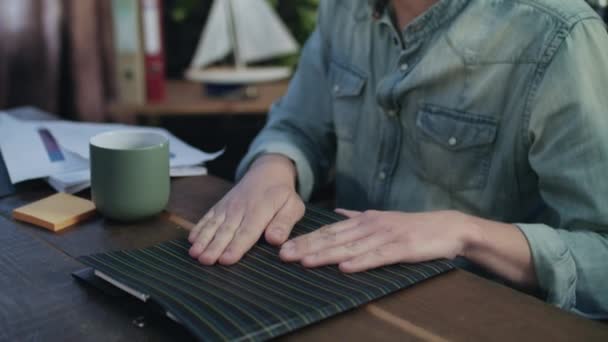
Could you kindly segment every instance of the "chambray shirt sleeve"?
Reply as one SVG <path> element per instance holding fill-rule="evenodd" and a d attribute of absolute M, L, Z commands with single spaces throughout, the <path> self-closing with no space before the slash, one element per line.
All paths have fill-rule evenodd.
<path fill-rule="evenodd" d="M 537 175 L 542 197 L 555 219 L 553 226 L 542 224 L 517 224 L 529 242 L 540 287 L 546 295 L 547 301 L 565 309 L 571 310 L 591 318 L 608 318 L 608 36 L 601 20 L 590 19 L 577 23 L 558 47 L 553 59 L 549 62 L 536 92 L 527 133 L 530 138 L 529 163 Z"/>
<path fill-rule="evenodd" d="M 239 180 L 246 172 L 252 162 L 260 155 L 266 153 L 274 153 L 281 154 L 291 159 L 295 164 L 297 171 L 297 180 L 298 191 L 303 199 L 307 200 L 317 184 L 325 182 L 335 156 L 335 135 L 333 126 L 331 93 L 329 88 L 327 76 L 326 45 L 322 37 L 323 9 L 319 14 L 318 27 L 304 46 L 297 70 L 288 88 L 286 95 L 273 104 L 269 113 L 268 122 L 260 133 L 254 140 L 248 152 L 238 167 L 236 176 Z"/>

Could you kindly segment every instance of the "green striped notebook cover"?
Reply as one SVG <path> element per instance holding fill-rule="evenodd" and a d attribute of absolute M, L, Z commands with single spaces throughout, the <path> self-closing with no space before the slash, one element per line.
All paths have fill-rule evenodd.
<path fill-rule="evenodd" d="M 200 340 L 265 340 L 294 330 L 353 308 L 452 269 L 452 264 L 442 260 L 412 265 L 400 264 L 355 274 L 343 274 L 334 266 L 306 269 L 297 264 L 282 263 L 278 257 L 278 249 L 261 240 L 238 264 L 230 267 L 200 265 L 188 255 L 189 243 L 185 240 L 175 240 L 139 250 L 113 252 L 81 257 L 80 261 L 100 272 L 124 290 L 134 291 L 155 302 L 166 310 L 168 315 L 188 328 Z M 341 219 L 337 214 L 309 207 L 304 217 L 294 228 L 293 235 L 300 235 Z"/>

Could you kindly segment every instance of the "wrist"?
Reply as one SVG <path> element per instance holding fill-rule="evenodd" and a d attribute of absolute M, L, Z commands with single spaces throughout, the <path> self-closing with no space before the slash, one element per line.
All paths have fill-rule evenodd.
<path fill-rule="evenodd" d="M 266 180 L 289 184 L 295 188 L 297 173 L 294 162 L 286 156 L 279 154 L 262 154 L 253 161 L 247 173 L 249 175 L 254 175 L 262 178 Z"/>
<path fill-rule="evenodd" d="M 460 233 L 461 249 L 458 255 L 465 258 L 469 259 L 471 254 L 483 244 L 484 237 L 483 236 L 483 230 L 480 223 L 480 219 L 476 217 L 464 213 L 458 212 L 460 219 L 456 222 L 461 222 L 460 227 Z"/>

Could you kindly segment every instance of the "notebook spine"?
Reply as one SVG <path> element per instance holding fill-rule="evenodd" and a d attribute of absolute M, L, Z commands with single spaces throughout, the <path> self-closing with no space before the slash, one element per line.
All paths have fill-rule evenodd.
<path fill-rule="evenodd" d="M 118 99 L 121 103 L 138 105 L 146 103 L 146 96 L 143 43 L 142 39 L 141 10 L 139 0 L 112 0 L 112 8 L 116 65 L 118 95 Z"/>

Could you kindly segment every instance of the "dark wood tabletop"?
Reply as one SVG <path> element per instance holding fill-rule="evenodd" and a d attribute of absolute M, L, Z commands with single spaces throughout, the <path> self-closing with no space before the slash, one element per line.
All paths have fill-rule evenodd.
<path fill-rule="evenodd" d="M 189 340 L 193 337 L 179 325 L 157 314 L 130 296 L 111 296 L 75 280 L 70 274 L 84 267 L 75 259 L 81 255 L 114 250 L 146 247 L 159 242 L 185 236 L 189 227 L 231 187 L 230 183 L 214 177 L 207 176 L 180 179 L 172 183 L 171 199 L 166 212 L 153 219 L 135 224 L 123 224 L 106 220 L 99 216 L 58 234 L 11 220 L 11 210 L 53 193 L 45 184 L 37 182 L 18 187 L 16 194 L 0 198 L 0 341 L 48 340 L 133 341 Z M 608 325 L 588 320 L 550 306 L 537 299 L 461 270 L 456 270 L 356 309 L 292 333 L 284 338 L 303 341 L 360 340 L 426 340 L 431 341 L 490 340 L 608 341 Z"/>

